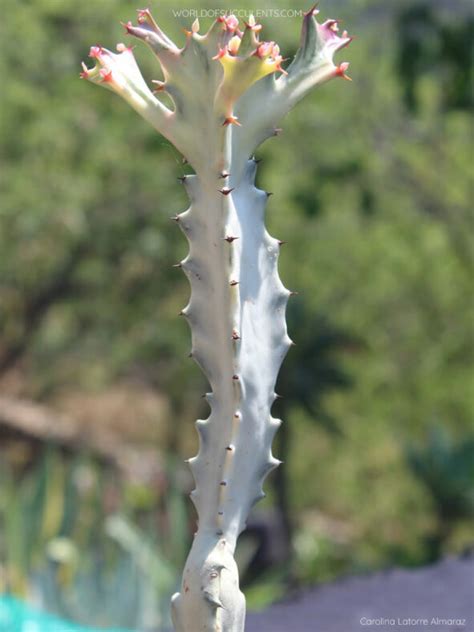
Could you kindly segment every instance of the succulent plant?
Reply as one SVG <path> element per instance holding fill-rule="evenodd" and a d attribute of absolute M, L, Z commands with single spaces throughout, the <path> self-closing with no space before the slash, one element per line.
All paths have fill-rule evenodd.
<path fill-rule="evenodd" d="M 154 81 L 154 91 L 146 85 L 130 47 L 118 43 L 117 54 L 96 45 L 89 51 L 96 64 L 91 70 L 83 64 L 82 77 L 119 94 L 179 150 L 196 173 L 181 178 L 191 201 L 189 209 L 173 218 L 187 237 L 191 251 L 179 264 L 191 283 L 191 299 L 181 313 L 189 322 L 192 334 L 192 355 L 207 377 L 211 388 L 206 397 L 211 409 L 210 418 L 196 422 L 200 440 L 199 454 L 188 460 L 197 486 L 191 495 L 198 513 L 198 528 L 185 566 L 181 591 L 172 597 L 172 617 L 176 632 L 243 632 L 245 617 L 245 598 L 239 588 L 238 571 L 233 554 L 252 505 L 264 496 L 262 485 L 265 476 L 280 463 L 271 453 L 272 439 L 281 422 L 270 415 L 276 397 L 275 384 L 280 365 L 292 343 L 287 332 L 284 309 L 291 294 L 278 277 L 277 264 L 281 242 L 268 234 L 263 223 L 268 193 L 254 186 L 258 161 L 252 157 L 257 147 L 266 139 L 279 133 L 278 125 L 287 112 L 315 86 L 338 76 L 347 79 L 347 62 L 334 65 L 333 55 L 352 41 L 346 31 L 339 33 L 338 20 L 316 21 L 317 9 L 313 8 L 304 15 L 300 49 L 286 70 L 277 43 L 261 40 L 261 27 L 252 16 L 242 26 L 234 15 L 220 16 L 203 36 L 197 19 L 187 33 L 184 48 L 179 48 L 159 27 L 148 9 L 138 11 L 138 25 L 124 24 L 127 33 L 147 43 L 162 68 L 163 80 Z M 159 97 L 166 92 L 174 107 L 168 108 Z"/>

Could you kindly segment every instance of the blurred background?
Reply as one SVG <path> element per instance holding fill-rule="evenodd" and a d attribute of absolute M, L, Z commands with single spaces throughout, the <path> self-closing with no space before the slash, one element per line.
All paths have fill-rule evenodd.
<path fill-rule="evenodd" d="M 269 232 L 288 241 L 279 262 L 284 285 L 298 291 L 287 312 L 290 332 L 297 344 L 285 362 L 277 389 L 284 397 L 273 409 L 285 421 L 275 441 L 275 453 L 286 463 L 266 480 L 267 498 L 255 508 L 237 552 L 249 608 L 258 609 L 307 585 L 390 566 L 420 566 L 474 546 L 474 426 L 472 420 L 472 246 L 469 190 L 472 150 L 469 111 L 472 104 L 471 65 L 473 20 L 468 2 L 424 0 L 325 0 L 319 18 L 338 17 L 357 39 L 337 59 L 350 61 L 352 83 L 337 80 L 313 92 L 285 119 L 283 135 L 260 148 L 259 186 L 275 193 L 268 205 Z M 177 152 L 118 98 L 79 79 L 80 60 L 86 60 L 91 43 L 112 47 L 126 38 L 118 21 L 135 20 L 135 3 L 128 1 L 3 0 L 1 23 L 0 210 L 0 592 L 12 594 L 83 625 L 158 629 L 168 623 L 168 606 L 194 532 L 195 514 L 187 495 L 194 485 L 183 461 L 197 451 L 193 420 L 208 413 L 201 397 L 207 383 L 189 358 L 190 333 L 178 314 L 189 296 L 188 281 L 173 265 L 187 253 L 185 239 L 168 217 L 187 208 L 187 199 L 176 179 L 187 170 Z M 174 18 L 173 9 L 228 8 L 222 1 L 149 2 L 160 25 L 180 43 L 193 17 Z M 264 38 L 278 40 L 285 57 L 293 56 L 299 40 L 300 18 L 266 18 Z M 147 79 L 158 76 L 151 54 L 139 45 L 135 51 Z M 277 0 L 270 7 L 297 10 L 308 6 Z M 241 0 L 235 8 L 265 9 L 266 3 Z"/>

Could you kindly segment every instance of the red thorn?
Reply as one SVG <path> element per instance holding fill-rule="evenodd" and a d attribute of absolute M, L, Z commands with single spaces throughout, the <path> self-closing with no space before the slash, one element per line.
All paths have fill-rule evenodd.
<path fill-rule="evenodd" d="M 231 340 L 240 340 L 240 337 L 236 330 L 233 330 L 231 338 L 233 339 Z"/>
<path fill-rule="evenodd" d="M 131 21 L 126 22 L 128 23 L 121 22 L 121 24 L 124 28 L 126 33 L 128 34 L 132 34 L 132 30 L 134 27 Z"/>
<path fill-rule="evenodd" d="M 232 377 L 232 378 L 234 381 L 238 381 L 239 380 L 239 376 L 235 374 Z"/>
<path fill-rule="evenodd" d="M 234 188 L 222 187 L 224 188 L 217 190 L 220 192 L 224 195 L 227 196 L 234 190 Z"/>
<path fill-rule="evenodd" d="M 89 57 L 94 58 L 99 58 L 102 53 L 103 53 L 103 49 L 101 46 L 97 45 L 95 46 L 93 46 L 90 48 Z"/>
<path fill-rule="evenodd" d="M 226 117 L 222 125 L 225 126 L 231 125 L 232 124 L 237 126 L 241 126 L 241 124 L 238 120 L 238 118 L 232 115 L 227 117 Z"/>
<path fill-rule="evenodd" d="M 112 74 L 112 70 L 108 70 L 104 68 L 100 70 L 100 74 L 102 78 L 102 82 L 107 83 L 109 83 L 113 81 Z"/>
<path fill-rule="evenodd" d="M 213 57 L 212 56 L 212 60 L 218 60 L 225 56 L 228 53 L 227 48 L 220 48 L 217 54 Z"/>
<path fill-rule="evenodd" d="M 152 83 L 156 86 L 153 91 L 155 93 L 165 91 L 165 85 L 167 85 L 163 82 L 158 80 L 152 80 Z"/>
<path fill-rule="evenodd" d="M 335 76 L 338 76 L 349 81 L 353 80 L 348 76 L 345 73 L 349 66 L 349 62 L 342 62 L 338 67 L 337 65 L 335 72 Z"/>
<path fill-rule="evenodd" d="M 229 243 L 231 243 L 236 240 L 238 239 L 238 237 L 232 236 L 227 236 L 224 238 L 223 239 Z"/>
<path fill-rule="evenodd" d="M 228 178 L 231 174 L 229 172 L 225 171 L 223 171 L 219 176 L 219 178 L 224 179 Z"/>

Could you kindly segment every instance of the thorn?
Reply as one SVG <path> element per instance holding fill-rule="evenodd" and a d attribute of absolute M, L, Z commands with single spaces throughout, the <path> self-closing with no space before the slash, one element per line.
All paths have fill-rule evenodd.
<path fill-rule="evenodd" d="M 177 314 L 180 316 L 186 316 L 186 312 L 183 310 L 182 310 Z"/>
<path fill-rule="evenodd" d="M 287 241 L 282 240 L 278 240 L 278 245 L 281 246 L 287 243 Z"/>
<path fill-rule="evenodd" d="M 103 48 L 100 46 L 96 45 L 91 47 L 89 53 L 89 57 L 94 58 L 99 58 L 100 56 L 103 52 Z"/>
<path fill-rule="evenodd" d="M 230 286 L 233 287 L 239 284 L 239 282 L 235 280 L 231 280 L 230 282 Z"/>
<path fill-rule="evenodd" d="M 261 24 L 256 23 L 255 17 L 251 14 L 249 17 L 249 21 L 247 22 L 244 21 L 245 28 L 254 32 L 258 32 L 263 28 Z"/>
<path fill-rule="evenodd" d="M 132 32 L 131 29 L 133 29 L 133 25 L 131 21 L 126 22 L 128 23 L 120 22 L 120 23 L 124 28 L 126 33 L 129 34 L 133 33 Z"/>
<path fill-rule="evenodd" d="M 220 486 L 227 486 L 227 482 L 223 480 L 223 481 L 220 482 Z"/>
<path fill-rule="evenodd" d="M 238 239 L 238 237 L 232 236 L 227 236 L 223 238 L 223 239 L 229 243 L 233 243 L 232 242 Z"/>
<path fill-rule="evenodd" d="M 216 535 L 221 536 L 223 535 L 223 531 L 221 530 L 217 530 L 216 533 Z"/>
<path fill-rule="evenodd" d="M 283 396 L 277 393 L 275 393 L 274 396 L 276 400 L 283 399 Z"/>
<path fill-rule="evenodd" d="M 351 81 L 353 80 L 347 75 L 345 73 L 349 66 L 349 62 L 342 62 L 338 67 L 337 65 L 335 72 L 335 76 L 337 76 L 341 77 L 346 80 Z"/>
<path fill-rule="evenodd" d="M 290 345 L 291 347 L 295 347 L 298 345 L 292 340 L 290 340 Z"/>
<path fill-rule="evenodd" d="M 178 180 L 179 181 L 184 184 L 185 180 L 186 182 L 187 177 L 188 176 L 185 175 L 181 176 L 177 178 Z"/>
<path fill-rule="evenodd" d="M 339 31 L 338 26 L 339 23 L 343 21 L 336 19 L 332 19 L 334 20 L 328 20 L 325 27 L 336 33 Z"/>
<path fill-rule="evenodd" d="M 113 81 L 112 74 L 112 70 L 108 70 L 104 68 L 103 67 L 100 71 L 100 74 L 102 78 L 102 82 L 107 83 L 107 82 L 111 82 Z"/>
<path fill-rule="evenodd" d="M 235 381 L 239 381 L 239 376 L 235 374 L 232 377 L 233 380 Z"/>
<path fill-rule="evenodd" d="M 351 44 L 354 39 L 356 39 L 356 36 L 349 36 L 348 32 L 346 31 L 344 31 L 342 35 L 343 40 L 344 39 L 347 39 L 347 42 L 346 42 L 341 46 L 339 50 L 341 50 L 344 48 L 345 48 Z"/>
<path fill-rule="evenodd" d="M 254 155 L 253 160 L 256 164 L 258 164 L 262 162 L 262 159 L 261 158 L 257 159 Z"/>
<path fill-rule="evenodd" d="M 231 336 L 232 340 L 240 340 L 240 337 L 237 331 L 234 329 Z"/>
<path fill-rule="evenodd" d="M 318 5 L 319 7 L 319 2 L 317 2 L 313 7 L 306 12 L 304 13 L 304 17 L 310 17 L 314 15 L 317 15 L 319 12 Z"/>
<path fill-rule="evenodd" d="M 222 511 L 218 511 L 218 515 L 221 516 L 223 516 L 224 512 Z"/>
<path fill-rule="evenodd" d="M 224 195 L 227 196 L 234 190 L 234 188 L 222 187 L 224 188 L 217 190 L 220 192 Z"/>
<path fill-rule="evenodd" d="M 188 358 L 193 358 L 193 352 L 192 351 L 188 354 Z"/>
<path fill-rule="evenodd" d="M 180 262 L 176 264 L 173 264 L 172 267 L 174 268 L 182 268 L 182 263 Z"/>
<path fill-rule="evenodd" d="M 240 419 L 241 417 L 241 416 L 240 412 L 235 412 L 234 414 L 234 418 L 236 419 Z"/>
<path fill-rule="evenodd" d="M 144 8 L 146 9 L 137 9 L 137 14 L 138 14 L 137 18 L 139 23 L 141 23 L 145 22 L 150 14 L 150 12 L 149 8 Z"/>
<path fill-rule="evenodd" d="M 282 128 L 275 128 L 274 131 L 274 136 L 279 136 L 282 132 L 283 131 Z"/>
<path fill-rule="evenodd" d="M 155 93 L 165 91 L 165 82 L 164 82 L 157 80 L 153 80 L 150 82 L 156 85 L 156 88 L 152 91 Z"/>
<path fill-rule="evenodd" d="M 79 74 L 80 78 L 85 79 L 87 79 L 89 76 L 89 70 L 84 62 L 81 62 L 81 64 L 83 71 Z"/>
<path fill-rule="evenodd" d="M 274 42 L 261 42 L 257 47 L 253 54 L 255 56 L 261 59 L 264 59 L 272 55 L 275 44 Z"/>
<path fill-rule="evenodd" d="M 222 125 L 225 126 L 231 125 L 242 126 L 237 117 L 236 117 L 232 115 L 227 117 L 226 117 Z"/>
<path fill-rule="evenodd" d="M 224 179 L 228 178 L 231 174 L 230 173 L 226 171 L 222 171 L 220 175 L 219 174 L 219 178 Z"/>
<path fill-rule="evenodd" d="M 290 291 L 289 294 L 290 297 L 299 295 L 299 292 L 297 291 Z"/>
<path fill-rule="evenodd" d="M 116 50 L 120 53 L 126 52 L 127 51 L 132 52 L 134 48 L 135 47 L 128 47 L 123 43 L 117 43 L 116 48 Z"/>
<path fill-rule="evenodd" d="M 180 220 L 179 215 L 175 215 L 175 216 L 170 217 L 171 220 L 177 222 L 181 221 Z"/>
<path fill-rule="evenodd" d="M 233 451 L 234 447 L 233 445 L 229 445 L 225 447 L 226 451 Z"/>
<path fill-rule="evenodd" d="M 273 195 L 275 194 L 272 192 L 266 192 L 267 198 L 268 198 Z"/>
<path fill-rule="evenodd" d="M 188 160 L 184 157 L 182 159 L 182 163 L 183 165 L 188 164 Z"/>
<path fill-rule="evenodd" d="M 212 56 L 212 60 L 218 60 L 225 56 L 228 53 L 227 48 L 220 48 L 217 54 L 213 57 Z"/>

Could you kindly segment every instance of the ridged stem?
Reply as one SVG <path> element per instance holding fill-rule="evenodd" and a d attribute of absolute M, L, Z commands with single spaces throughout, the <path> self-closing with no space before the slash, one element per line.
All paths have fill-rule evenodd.
<path fill-rule="evenodd" d="M 291 342 L 287 336 L 284 313 L 289 291 L 284 288 L 277 274 L 277 262 L 280 246 L 264 229 L 264 212 L 268 195 L 255 187 L 256 161 L 241 161 L 232 154 L 232 130 L 229 125 L 223 138 L 222 159 L 212 160 L 212 167 L 184 180 L 191 200 L 191 207 L 177 218 L 190 244 L 190 253 L 181 264 L 191 284 L 191 300 L 183 312 L 190 324 L 192 333 L 192 354 L 209 380 L 211 391 L 207 396 L 211 409 L 209 419 L 197 421 L 200 442 L 199 453 L 189 461 L 197 485 L 191 496 L 198 512 L 198 529 L 183 575 L 182 592 L 173 597 L 173 620 L 177 632 L 193 632 L 198 629 L 214 632 L 242 632 L 245 618 L 245 599 L 238 587 L 238 572 L 233 558 L 236 542 L 253 504 L 263 496 L 262 485 L 265 475 L 279 463 L 271 454 L 271 442 L 280 422 L 272 418 L 270 410 L 275 397 L 274 388 L 278 370 Z M 195 628 L 198 611 L 200 628 Z"/>

